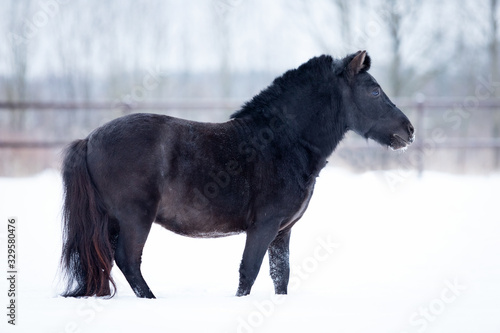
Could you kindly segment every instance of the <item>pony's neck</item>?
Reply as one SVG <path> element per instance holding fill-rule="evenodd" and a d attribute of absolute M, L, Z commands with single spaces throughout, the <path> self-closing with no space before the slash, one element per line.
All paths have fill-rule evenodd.
<path fill-rule="evenodd" d="M 332 153 L 347 131 L 347 125 L 339 84 L 332 70 L 332 57 L 322 56 L 311 60 L 297 69 L 291 70 L 274 80 L 272 84 L 244 105 L 241 110 L 233 114 L 232 118 L 250 119 L 257 127 L 270 129 L 283 145 L 292 146 L 299 144 L 309 151 L 319 159 L 325 159 Z"/>
<path fill-rule="evenodd" d="M 252 135 L 272 137 L 273 144 L 279 145 L 286 150 L 292 150 L 299 146 L 305 151 L 315 172 L 322 168 L 325 164 L 326 159 L 330 156 L 344 136 L 347 131 L 346 119 L 339 95 L 334 97 L 330 94 L 324 94 L 314 89 L 309 89 L 307 96 L 296 94 L 291 91 L 284 91 L 273 99 L 256 97 L 244 106 L 241 113 L 233 118 L 240 118 L 249 120 L 256 133 Z"/>
<path fill-rule="evenodd" d="M 323 109 L 315 113 L 310 122 L 302 131 L 302 140 L 311 146 L 315 148 L 317 152 L 326 158 L 331 155 L 345 135 L 348 130 L 346 117 L 340 100 L 336 100 L 335 103 L 326 103 L 317 107 Z M 309 111 L 314 112 L 314 110 Z"/>

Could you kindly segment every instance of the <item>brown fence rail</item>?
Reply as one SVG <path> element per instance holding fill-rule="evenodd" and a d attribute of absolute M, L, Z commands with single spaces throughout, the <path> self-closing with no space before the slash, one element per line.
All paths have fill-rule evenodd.
<path fill-rule="evenodd" d="M 178 114 L 186 111 L 204 114 L 223 110 L 228 111 L 237 110 L 242 105 L 242 101 L 226 100 L 172 101 L 129 104 L 110 102 L 42 102 L 38 101 L 24 102 L 0 102 L 0 112 L 16 111 L 42 113 L 46 112 L 71 114 L 71 112 L 83 110 L 90 113 L 97 111 L 103 112 L 112 111 L 122 114 L 145 111 L 159 112 L 167 114 L 175 110 Z M 462 116 L 467 119 L 473 117 L 476 111 L 486 112 L 493 119 L 500 119 L 500 99 L 481 100 L 473 96 L 460 99 L 431 99 L 427 100 L 399 99 L 394 102 L 405 112 L 411 109 L 411 119 L 417 130 L 417 139 L 412 147 L 412 151 L 424 151 L 430 140 L 429 131 L 419 130 L 428 127 L 428 119 L 432 118 L 438 112 L 449 113 L 448 118 Z M 432 149 L 443 149 L 447 150 L 458 149 L 490 149 L 500 155 L 500 137 L 493 135 L 486 137 L 474 137 L 457 135 L 456 137 L 448 137 L 444 140 L 432 142 Z M 75 138 L 65 137 L 61 139 L 45 140 L 21 139 L 0 139 L 0 149 L 48 149 L 59 148 L 67 144 Z M 366 142 L 353 140 L 342 146 L 342 149 L 359 150 L 372 150 L 377 146 L 365 144 Z M 423 171 L 423 158 L 422 157 L 414 168 Z M 500 127 L 499 123 L 492 122 L 488 125 Z M 434 127 L 444 118 L 434 120 Z"/>
<path fill-rule="evenodd" d="M 88 112 L 92 112 L 113 111 L 120 110 L 123 115 L 126 114 L 145 110 L 152 111 L 160 111 L 167 113 L 172 110 L 180 112 L 186 111 L 203 112 L 209 112 L 219 110 L 235 110 L 241 106 L 241 102 L 228 100 L 220 101 L 214 101 L 205 100 L 201 101 L 175 101 L 148 103 L 129 104 L 112 102 L 42 102 L 38 101 L 18 102 L 0 102 L 0 112 L 19 110 L 25 110 L 31 112 L 50 112 L 55 111 L 65 113 L 69 113 L 81 110 Z M 66 140 L 53 140 L 49 141 L 37 140 L 12 140 L 4 141 L 0 140 L 0 148 L 23 149 L 47 149 L 60 147 L 68 144 L 73 138 L 69 138 Z"/>
<path fill-rule="evenodd" d="M 0 102 L 0 112 L 12 110 L 28 110 L 32 112 L 57 111 L 62 112 L 72 112 L 76 110 L 97 111 L 108 111 L 120 109 L 124 114 L 144 110 L 160 111 L 168 113 L 169 109 L 180 111 L 185 110 L 205 112 L 216 110 L 236 110 L 243 104 L 239 101 L 224 100 L 214 101 L 204 101 L 169 101 L 163 102 L 130 104 L 107 102 L 41 102 L 37 101 L 27 102 Z M 470 108 L 500 112 L 500 99 L 494 99 L 481 101 L 477 100 L 436 99 L 427 101 L 418 101 L 407 99 L 396 100 L 398 106 L 402 109 L 415 109 L 416 113 L 412 119 L 417 129 L 422 128 L 423 120 L 428 110 L 449 109 L 465 109 Z M 500 138 L 492 138 L 486 139 L 478 138 L 451 139 L 438 144 L 438 148 L 500 148 Z M 67 144 L 69 141 L 35 141 L 31 142 L 21 141 L 0 141 L 0 148 L 48 148 Z M 418 147 L 419 141 L 424 142 L 420 132 L 418 139 L 415 143 Z M 357 145 L 351 148 L 363 148 L 367 146 Z"/>
<path fill-rule="evenodd" d="M 122 109 L 126 111 L 141 110 L 168 110 L 172 109 L 181 110 L 198 110 L 231 109 L 236 109 L 242 104 L 237 101 L 226 100 L 222 101 L 212 101 L 204 100 L 202 101 L 174 101 L 151 103 L 143 103 L 129 104 L 118 102 L 43 102 L 36 101 L 28 102 L 0 102 L 0 110 L 5 110 L 28 109 L 36 111 L 50 111 L 54 110 L 71 112 L 75 110 L 111 110 Z"/>

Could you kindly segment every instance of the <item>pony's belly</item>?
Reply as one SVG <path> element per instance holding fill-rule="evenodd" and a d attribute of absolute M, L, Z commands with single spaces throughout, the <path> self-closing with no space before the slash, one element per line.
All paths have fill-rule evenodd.
<path fill-rule="evenodd" d="M 218 238 L 225 237 L 242 233 L 244 231 L 232 231 L 234 232 L 228 231 L 230 232 L 222 231 L 207 231 L 209 232 L 203 231 L 194 231 L 187 233 L 172 230 L 167 227 L 166 229 L 170 230 L 174 232 L 179 235 L 195 238 Z"/>
<path fill-rule="evenodd" d="M 199 225 L 194 225 L 191 223 L 179 223 L 178 221 L 157 219 L 155 222 L 159 224 L 168 230 L 180 235 L 196 238 L 216 238 L 229 236 L 239 234 L 245 231 L 242 229 L 237 229 L 229 227 L 225 228 L 220 226 L 212 228 L 207 228 L 203 226 Z"/>
<path fill-rule="evenodd" d="M 242 222 L 238 218 L 222 217 L 220 214 L 218 217 L 210 216 L 206 214 L 193 214 L 193 212 L 184 212 L 184 214 L 178 214 L 166 216 L 159 214 L 156 218 L 155 222 L 167 229 L 177 234 L 190 237 L 201 238 L 212 238 L 223 237 L 238 234 L 244 232 L 245 228 Z"/>

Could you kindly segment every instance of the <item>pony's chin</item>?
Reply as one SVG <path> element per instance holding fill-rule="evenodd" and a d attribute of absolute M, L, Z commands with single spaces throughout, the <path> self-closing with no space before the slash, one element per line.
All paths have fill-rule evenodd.
<path fill-rule="evenodd" d="M 405 151 L 411 143 L 411 141 L 407 141 L 400 137 L 399 135 L 395 134 L 391 137 L 390 143 L 388 147 L 395 151 Z"/>
<path fill-rule="evenodd" d="M 401 152 L 406 152 L 406 149 L 407 151 L 409 145 L 406 145 L 408 146 L 397 148 L 393 148 L 392 146 L 388 146 L 391 150 Z"/>

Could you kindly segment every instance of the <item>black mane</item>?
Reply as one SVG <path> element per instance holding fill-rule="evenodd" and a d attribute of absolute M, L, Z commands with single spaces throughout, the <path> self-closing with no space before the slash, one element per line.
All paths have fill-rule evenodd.
<path fill-rule="evenodd" d="M 267 117 L 274 110 L 270 109 L 277 106 L 273 103 L 281 98 L 285 94 L 295 88 L 305 84 L 310 86 L 320 82 L 319 77 L 323 77 L 332 73 L 340 73 L 347 63 L 345 59 L 337 60 L 328 55 L 322 55 L 311 59 L 297 68 L 288 71 L 278 77 L 266 88 L 243 105 L 241 109 L 232 114 L 230 118 L 238 118 L 262 116 Z"/>

